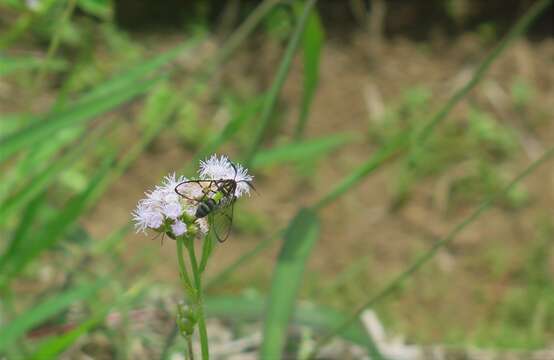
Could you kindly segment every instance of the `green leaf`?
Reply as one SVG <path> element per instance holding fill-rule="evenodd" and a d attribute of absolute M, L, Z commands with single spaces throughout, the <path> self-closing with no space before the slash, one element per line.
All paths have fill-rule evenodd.
<path fill-rule="evenodd" d="M 106 313 L 103 313 L 94 317 L 90 318 L 74 329 L 60 336 L 51 339 L 43 343 L 34 354 L 30 356 L 30 360 L 36 360 L 55 359 L 57 355 L 69 347 L 78 339 L 103 321 Z"/>
<path fill-rule="evenodd" d="M 194 158 L 190 163 L 191 164 L 184 169 L 183 173 L 190 173 L 193 169 L 193 164 L 197 164 L 199 160 L 215 152 L 224 144 L 234 137 L 245 124 L 257 114 L 261 106 L 261 98 L 257 98 L 242 107 L 235 116 L 234 115 L 231 119 L 220 132 L 207 141 L 205 145 L 198 151 Z"/>
<path fill-rule="evenodd" d="M 216 297 L 210 297 L 205 300 L 206 313 L 211 317 L 224 318 L 225 317 L 242 321 L 255 320 L 259 320 L 263 315 L 266 304 L 264 300 L 256 297 L 250 297 L 218 296 Z M 324 306 L 300 303 L 295 307 L 292 320 L 296 324 L 307 326 L 322 332 L 326 332 L 335 327 L 346 319 L 344 315 L 333 309 Z M 375 346 L 373 340 L 368 335 L 362 324 L 360 322 L 354 323 L 339 335 L 345 339 L 361 346 Z"/>
<path fill-rule="evenodd" d="M 35 258 L 44 250 L 55 244 L 61 237 L 87 208 L 96 197 L 105 177 L 108 176 L 113 164 L 113 160 L 108 158 L 88 184 L 87 188 L 71 199 L 61 212 L 55 214 L 44 226 L 41 231 L 31 234 L 21 241 L 21 245 L 17 251 L 10 257 L 5 259 L 6 263 L 4 267 L 8 266 L 0 275 L 0 288 L 3 288 L 11 278 L 21 271 L 31 260 Z"/>
<path fill-rule="evenodd" d="M 59 131 L 49 137 L 47 141 L 36 143 L 31 147 L 26 147 L 21 155 L 9 170 L 3 174 L 1 181 L 5 183 L 5 188 L 0 193 L 0 199 L 4 201 L 7 195 L 13 196 L 14 190 L 21 188 L 22 184 L 28 182 L 54 163 L 57 157 L 57 153 L 64 147 L 70 148 L 72 143 L 80 136 L 86 139 L 90 144 L 91 135 L 96 133 L 108 123 L 104 123 L 92 131 L 87 132 L 88 136 L 84 136 L 85 131 L 87 130 L 85 126 L 76 126 Z M 24 127 L 22 122 L 20 129 Z M 8 195 L 8 188 L 10 190 Z"/>
<path fill-rule="evenodd" d="M 45 193 L 40 193 L 31 200 L 20 216 L 20 221 L 10 241 L 0 259 L 0 273 L 4 273 L 3 269 L 7 262 L 16 255 L 19 250 L 23 248 L 23 241 L 29 234 L 32 228 L 29 224 L 32 224 L 35 220 L 43 204 Z"/>
<path fill-rule="evenodd" d="M 136 65 L 127 71 L 103 83 L 98 85 L 91 91 L 81 96 L 77 103 L 84 103 L 115 94 L 131 87 L 138 82 L 153 74 L 178 56 L 183 54 L 183 52 L 190 51 L 192 47 L 198 43 L 199 38 L 193 38 L 192 40 L 180 46 L 174 48 L 153 58 Z"/>
<path fill-rule="evenodd" d="M 0 210 L 0 225 L 4 223 L 9 219 L 10 215 L 15 215 L 18 209 L 39 193 L 51 185 L 60 173 L 64 171 L 82 156 L 83 152 L 97 140 L 97 136 L 89 134 L 87 139 L 79 143 L 72 149 L 68 149 L 67 153 L 58 159 L 48 159 L 50 162 L 49 166 L 44 167 L 40 172 L 29 176 L 22 168 L 17 180 L 22 186 L 17 188 L 21 189 L 1 203 Z M 46 150 L 50 153 L 50 149 L 39 148 L 39 150 Z M 36 162 L 31 160 L 30 163 Z"/>
<path fill-rule="evenodd" d="M 78 7 L 84 11 L 88 13 L 99 17 L 103 19 L 108 19 L 111 14 L 111 1 L 107 0 L 78 0 Z"/>
<path fill-rule="evenodd" d="M 322 156 L 338 148 L 343 145 L 357 138 L 351 134 L 339 134 L 287 144 L 258 152 L 252 162 L 252 167 L 267 167 L 287 162 L 294 162 L 302 160 L 311 159 L 315 157 Z"/>
<path fill-rule="evenodd" d="M 113 254 L 116 247 L 120 244 L 123 239 L 129 232 L 133 227 L 131 223 L 128 223 L 113 231 L 104 240 L 94 241 L 90 250 L 90 254 L 94 256 L 102 256 L 106 254 Z"/>
<path fill-rule="evenodd" d="M 319 234 L 319 221 L 316 213 L 309 209 L 302 209 L 290 223 L 284 237 L 284 242 L 273 275 L 264 328 L 264 336 L 261 351 L 261 359 L 282 359 L 283 351 L 288 325 L 294 309 L 297 295 L 306 263 Z"/>
<path fill-rule="evenodd" d="M 0 139 L 0 163 L 4 161 L 16 152 L 37 142 L 46 141 L 53 134 L 58 131 L 67 127 L 76 125 L 93 119 L 97 116 L 147 91 L 157 80 L 155 79 L 133 84 L 123 91 L 98 98 L 94 98 L 89 101 L 79 103 L 59 112 L 53 113 L 37 119 L 25 128 L 10 136 Z"/>
<path fill-rule="evenodd" d="M 78 287 L 57 295 L 24 312 L 10 323 L 0 329 L 0 352 L 3 351 L 29 330 L 55 315 L 75 302 L 89 298 L 107 281 L 100 279 L 97 283 L 82 285 Z"/>
<path fill-rule="evenodd" d="M 254 139 L 246 156 L 245 165 L 249 167 L 257 152 L 262 142 L 270 122 L 271 116 L 276 105 L 278 97 L 288 75 L 292 62 L 294 56 L 298 47 L 310 13 L 315 3 L 315 0 L 307 0 L 304 6 L 294 31 L 287 45 L 287 47 L 280 63 L 273 81 L 266 97 L 265 97 L 260 116 L 259 125 L 254 136 Z"/>
<path fill-rule="evenodd" d="M 126 72 L 96 87 L 90 92 L 84 95 L 71 106 L 35 119 L 26 127 L 12 134 L 0 138 L 0 163 L 18 151 L 34 143 L 47 140 L 51 135 L 62 129 L 84 123 L 148 91 L 162 76 L 153 76 L 153 73 L 178 55 L 182 53 L 184 46 L 188 50 L 198 42 L 198 37 L 165 53 L 138 65 Z"/>
<path fill-rule="evenodd" d="M 403 132 L 388 141 L 388 142 L 378 149 L 360 166 L 353 171 L 340 182 L 336 185 L 314 205 L 314 209 L 320 209 L 326 206 L 356 186 L 369 175 L 378 169 L 387 161 L 393 158 L 393 156 L 404 150 L 408 147 L 411 134 L 408 132 Z"/>
<path fill-rule="evenodd" d="M 302 40 L 303 44 L 304 81 L 304 85 L 301 103 L 301 107 L 296 129 L 295 137 L 298 139 L 302 137 L 304 132 L 309 115 L 309 111 L 315 94 L 319 79 L 319 68 L 322 48 L 324 40 L 324 31 L 317 10 L 314 9 L 308 19 Z"/>
<path fill-rule="evenodd" d="M 0 56 L 0 76 L 4 76 L 9 74 L 13 72 L 29 70 L 32 70 L 44 67 L 50 71 L 59 71 L 63 70 L 67 67 L 67 63 L 65 61 L 58 59 L 54 59 L 44 60 L 39 58 L 29 57 L 12 57 Z"/>

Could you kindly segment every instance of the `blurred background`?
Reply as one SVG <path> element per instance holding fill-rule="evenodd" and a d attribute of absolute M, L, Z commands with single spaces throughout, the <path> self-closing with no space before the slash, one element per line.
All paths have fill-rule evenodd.
<path fill-rule="evenodd" d="M 477 81 L 427 138 L 424 150 L 413 154 L 395 142 L 419 131 L 469 82 L 491 51 L 537 0 L 437 0 L 429 1 L 383 0 L 319 1 L 305 18 L 305 1 L 201 0 L 0 0 L 0 339 L 0 358 L 131 359 L 176 358 L 184 346 L 174 330 L 175 304 L 181 295 L 173 240 L 135 233 L 129 221 L 138 200 L 171 171 L 193 177 L 199 160 L 218 152 L 250 167 L 258 193 L 237 203 L 231 239 L 217 246 L 206 273 L 210 340 L 216 358 L 255 359 L 264 317 L 264 306 L 281 244 L 279 235 L 300 208 L 313 205 L 383 149 L 394 149 L 337 197 L 319 207 L 320 234 L 308 260 L 298 296 L 308 315 L 289 331 L 288 358 L 299 358 L 304 347 L 333 325 L 308 313 L 348 316 L 469 215 L 482 201 L 495 194 L 554 144 L 554 66 L 553 7 L 551 2 L 519 30 L 524 35 L 511 40 Z M 537 359 L 554 346 L 554 168 L 551 160 L 499 197 L 492 208 L 436 254 L 428 264 L 367 313 L 361 325 L 380 348 L 408 356 L 412 350 L 431 352 L 401 359 L 433 359 L 432 350 L 441 349 L 449 359 L 471 359 L 486 355 L 466 349 L 487 349 L 486 358 Z M 357 337 L 340 336 L 326 347 L 325 358 L 355 359 L 367 356 Z M 382 325 L 387 336 L 374 330 Z"/>

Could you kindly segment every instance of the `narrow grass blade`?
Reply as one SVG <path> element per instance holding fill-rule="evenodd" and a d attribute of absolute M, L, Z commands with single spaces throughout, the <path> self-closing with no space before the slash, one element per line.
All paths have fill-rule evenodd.
<path fill-rule="evenodd" d="M 261 107 L 263 98 L 257 99 L 248 104 L 234 117 L 227 123 L 221 132 L 207 142 L 197 153 L 191 164 L 195 164 L 202 158 L 215 152 L 219 148 L 235 136 L 259 111 Z M 187 173 L 194 165 L 190 165 L 184 172 Z"/>
<path fill-rule="evenodd" d="M 81 96 L 77 103 L 85 103 L 98 98 L 103 98 L 109 95 L 115 94 L 144 79 L 149 76 L 151 76 L 167 65 L 178 56 L 186 53 L 190 53 L 201 41 L 202 37 L 198 36 L 193 38 L 189 41 L 170 50 L 136 65 L 130 69 L 97 86 L 91 91 Z"/>
<path fill-rule="evenodd" d="M 102 280 L 95 283 L 83 285 L 63 293 L 59 294 L 52 298 L 40 304 L 33 308 L 27 310 L 21 315 L 5 326 L 0 329 L 0 352 L 5 350 L 9 346 L 28 331 L 42 322 L 55 315 L 75 302 L 90 298 L 106 281 Z"/>
<path fill-rule="evenodd" d="M 27 127 L 15 133 L 0 139 L 0 163 L 19 150 L 35 142 L 46 139 L 52 134 L 62 128 L 79 124 L 92 119 L 97 116 L 118 106 L 149 90 L 162 76 L 154 76 L 158 70 L 184 51 L 189 51 L 199 42 L 200 38 L 195 39 L 134 67 L 130 70 L 109 80 L 83 96 L 69 107 L 47 115 L 34 121 Z"/>
<path fill-rule="evenodd" d="M 108 172 L 113 165 L 113 159 L 108 159 L 91 180 L 86 189 L 71 199 L 61 212 L 55 214 L 51 220 L 43 227 L 43 231 L 39 232 L 27 237 L 21 242 L 24 246 L 11 257 L 6 260 L 7 269 L 0 276 L 0 289 L 4 287 L 10 280 L 14 276 L 22 270 L 27 264 L 44 250 L 52 246 L 75 221 L 94 199 L 97 194 L 98 189 L 103 179 L 107 176 Z"/>
<path fill-rule="evenodd" d="M 132 225 L 128 223 L 115 230 L 104 239 L 99 241 L 95 241 L 92 246 L 89 253 L 93 256 L 101 256 L 105 254 L 112 254 L 117 246 L 123 239 L 132 229 Z"/>
<path fill-rule="evenodd" d="M 114 301 L 106 303 L 102 303 L 92 302 L 92 315 L 85 320 L 73 329 L 62 335 L 53 337 L 51 339 L 41 343 L 37 350 L 29 357 L 32 360 L 38 360 L 55 359 L 61 353 L 68 348 L 82 336 L 88 333 L 94 328 L 102 324 L 112 309 L 117 309 L 121 312 L 131 303 L 143 295 L 146 284 L 145 282 L 139 282 L 123 293 L 117 294 Z"/>
<path fill-rule="evenodd" d="M 319 221 L 316 213 L 309 209 L 302 209 L 291 222 L 284 236 L 284 243 L 279 255 L 273 276 L 266 314 L 263 339 L 260 356 L 264 359 L 282 359 L 288 325 L 294 310 L 297 293 L 300 286 L 305 266 L 310 254 L 319 234 Z"/>
<path fill-rule="evenodd" d="M 324 40 L 324 32 L 319 15 L 315 9 L 309 17 L 306 26 L 302 39 L 303 47 L 304 83 L 300 112 L 299 117 L 295 131 L 295 138 L 299 139 L 303 137 L 306 125 L 309 115 L 309 111 L 315 94 L 319 79 L 319 69 L 321 53 Z"/>
<path fill-rule="evenodd" d="M 123 91 L 105 96 L 92 99 L 92 100 L 80 103 L 62 111 L 50 114 L 43 118 L 38 119 L 25 128 L 10 136 L 0 139 L 0 163 L 18 151 L 35 143 L 41 141 L 46 141 L 49 136 L 62 129 L 69 126 L 74 126 L 84 122 L 89 121 L 101 114 L 149 90 L 158 79 L 139 82 L 141 83 L 134 83 Z"/>
<path fill-rule="evenodd" d="M 362 165 L 345 178 L 314 205 L 314 209 L 321 209 L 334 201 L 348 191 L 352 189 L 369 175 L 375 171 L 388 160 L 405 148 L 409 145 L 410 135 L 409 133 L 402 133 L 394 139 L 392 139 L 379 149 Z"/>
<path fill-rule="evenodd" d="M 180 172 L 185 174 L 191 174 L 195 171 L 194 168 L 198 162 L 211 154 L 215 153 L 222 146 L 229 141 L 258 113 L 262 103 L 261 100 L 264 98 L 257 98 L 249 104 L 246 104 L 236 116 L 232 117 L 222 130 L 209 139 L 196 153 L 193 158 Z"/>
<path fill-rule="evenodd" d="M 19 177 L 25 179 L 18 181 L 25 186 L 19 186 L 20 190 L 1 203 L 0 210 L 0 226 L 9 219 L 10 215 L 15 215 L 18 209 L 39 193 L 52 184 L 60 173 L 65 170 L 79 158 L 87 148 L 97 141 L 97 135 L 102 135 L 104 131 L 87 135 L 84 141 L 78 142 L 74 148 L 67 151 L 68 152 L 58 159 L 51 161 L 49 165 L 40 172 L 31 177 L 24 173 L 19 174 Z"/>
<path fill-rule="evenodd" d="M 208 69 L 209 72 L 213 71 L 227 61 L 231 56 L 254 30 L 270 11 L 283 0 L 263 0 L 250 14 L 248 17 L 237 29 L 224 43 L 224 45 L 214 58 L 214 60 L 209 64 Z"/>
<path fill-rule="evenodd" d="M 41 59 L 33 57 L 12 57 L 0 56 L 0 76 L 5 76 L 15 72 L 23 71 L 32 70 L 43 67 L 51 71 L 59 71 L 63 70 L 67 67 L 67 63 L 65 61 L 58 59 L 50 59 L 49 61 L 45 61 Z"/>
<path fill-rule="evenodd" d="M 306 140 L 275 147 L 265 150 L 259 151 L 255 156 L 252 162 L 253 168 L 268 167 L 284 163 L 311 159 L 322 156 L 356 139 L 352 134 L 339 134 L 335 135 Z"/>
<path fill-rule="evenodd" d="M 274 233 L 263 240 L 257 244 L 254 248 L 238 257 L 234 262 L 215 275 L 206 282 L 205 289 L 207 290 L 215 288 L 217 284 L 218 285 L 222 283 L 235 271 L 252 260 L 256 258 L 256 256 L 262 253 L 272 245 L 279 240 L 285 231 L 281 230 Z"/>
<path fill-rule="evenodd" d="M 266 305 L 264 299 L 253 297 L 216 296 L 218 297 L 210 297 L 205 300 L 206 313 L 211 317 L 226 318 L 242 321 L 253 321 L 260 320 L 263 316 Z M 344 321 L 345 316 L 333 309 L 323 306 L 312 304 L 304 304 L 300 303 L 295 307 L 292 321 L 293 323 L 309 327 L 319 331 L 328 331 Z M 358 345 L 367 346 L 374 341 L 368 335 L 361 323 L 353 323 L 349 328 L 342 332 L 339 336 Z"/>
<path fill-rule="evenodd" d="M 56 20 L 57 26 L 53 29 L 53 33 L 50 41 L 46 55 L 46 62 L 47 62 L 54 57 L 60 45 L 62 38 L 63 30 L 69 22 L 74 12 L 76 6 L 77 0 L 68 0 L 62 4 L 65 8 L 61 14 Z M 41 67 L 38 72 L 34 81 L 33 82 L 33 92 L 36 92 L 39 86 L 43 81 L 47 73 L 47 68 Z M 51 6 L 54 4 L 53 3 L 47 4 Z"/>
<path fill-rule="evenodd" d="M 90 318 L 76 328 L 62 335 L 51 339 L 40 345 L 40 346 L 36 352 L 30 356 L 29 360 L 41 360 L 54 359 L 62 352 L 71 346 L 75 341 L 95 327 L 99 325 L 104 319 L 106 312 Z"/>
<path fill-rule="evenodd" d="M 315 356 L 320 348 L 353 322 L 357 321 L 363 312 L 394 292 L 403 283 L 412 275 L 433 258 L 441 248 L 452 242 L 456 237 L 460 233 L 468 226 L 474 222 L 487 210 L 494 204 L 497 199 L 514 188 L 518 183 L 531 174 L 541 165 L 554 157 L 554 146 L 548 150 L 538 159 L 531 164 L 517 176 L 505 187 L 485 200 L 466 218 L 456 226 L 445 236 L 439 240 L 426 252 L 420 256 L 404 271 L 387 284 L 384 288 L 362 305 L 350 316 L 332 331 L 318 342 L 312 355 Z"/>
<path fill-rule="evenodd" d="M 416 146 L 420 146 L 430 135 L 436 126 L 442 122 L 458 102 L 462 100 L 482 79 L 494 61 L 520 36 L 525 32 L 536 18 L 548 7 L 552 0 L 542 0 L 534 3 L 532 7 L 525 13 L 511 29 L 509 33 L 504 38 L 480 64 L 473 74 L 470 80 L 448 100 L 445 104 L 423 128 L 416 139 Z"/>
<path fill-rule="evenodd" d="M 29 234 L 32 228 L 29 224 L 32 224 L 35 220 L 43 204 L 45 192 L 35 196 L 35 198 L 30 201 L 25 209 L 20 216 L 20 221 L 10 241 L 0 259 L 0 273 L 4 273 L 4 267 L 8 262 L 8 261 L 16 256 L 17 252 L 21 250 L 24 246 L 23 241 Z M 0 286 L 0 293 L 2 292 L 2 288 Z"/>
<path fill-rule="evenodd" d="M 96 16 L 105 20 L 109 19 L 113 12 L 113 6 L 110 0 L 78 0 L 77 4 L 80 9 L 89 14 Z"/>
<path fill-rule="evenodd" d="M 310 13 L 314 5 L 316 0 L 307 0 L 302 13 L 285 51 L 283 58 L 279 66 L 274 80 L 270 88 L 262 109 L 259 122 L 260 124 L 257 129 L 252 144 L 246 157 L 246 165 L 248 168 L 261 144 L 267 128 L 270 122 L 270 118 L 276 104 L 277 99 L 287 77 L 295 53 L 299 44 Z"/>
<path fill-rule="evenodd" d="M 65 147 L 69 149 L 79 136 L 85 139 L 94 138 L 97 132 L 104 128 L 106 122 L 102 122 L 97 130 L 87 131 L 87 127 L 83 124 L 67 128 L 57 132 L 48 137 L 48 141 L 42 141 L 38 143 L 34 143 L 32 147 L 26 147 L 21 155 L 9 170 L 2 175 L 1 180 L 5 185 L 5 189 L 0 189 L 0 200 L 5 201 L 9 192 L 11 195 L 25 183 L 35 177 L 56 161 L 58 153 Z M 22 123 L 20 124 L 28 124 L 28 122 Z M 63 152 L 65 157 L 67 152 Z M 83 143 L 83 140 L 77 143 Z"/>
<path fill-rule="evenodd" d="M 25 124 L 30 121 L 34 118 L 33 116 L 22 112 L 18 113 L 0 114 L 0 134 L 7 136 L 8 134 L 12 134 L 16 132 L 22 128 L 24 123 Z"/>

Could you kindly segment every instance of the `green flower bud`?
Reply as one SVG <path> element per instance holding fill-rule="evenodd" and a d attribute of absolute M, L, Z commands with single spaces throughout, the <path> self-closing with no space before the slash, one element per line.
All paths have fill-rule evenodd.
<path fill-rule="evenodd" d="M 195 313 L 191 307 L 187 304 L 183 303 L 179 303 L 177 307 L 177 317 L 176 321 L 180 332 L 182 336 L 189 336 L 193 334 L 195 326 L 197 322 L 197 318 Z"/>

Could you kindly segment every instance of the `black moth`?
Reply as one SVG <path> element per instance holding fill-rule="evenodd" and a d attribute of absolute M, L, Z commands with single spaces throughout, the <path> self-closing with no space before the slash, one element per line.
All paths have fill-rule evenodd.
<path fill-rule="evenodd" d="M 175 188 L 175 192 L 188 200 L 196 202 L 198 205 L 194 216 L 198 219 L 208 216 L 211 231 L 213 231 L 218 241 L 223 243 L 228 237 L 231 230 L 233 219 L 234 204 L 237 198 L 235 194 L 238 183 L 243 182 L 247 184 L 250 188 L 255 189 L 249 181 L 243 180 L 236 181 L 237 169 L 235 165 L 231 163 L 235 173 L 234 179 L 204 180 L 197 179 L 185 181 L 179 184 Z M 196 193 L 201 194 L 198 198 L 192 198 L 185 193 L 188 186 L 189 193 Z M 222 195 L 218 200 L 214 198 L 218 192 Z"/>

